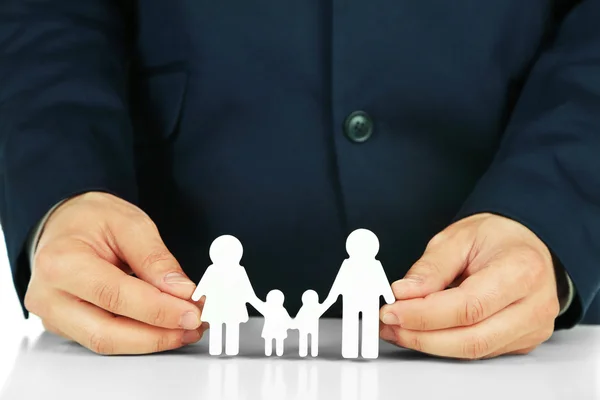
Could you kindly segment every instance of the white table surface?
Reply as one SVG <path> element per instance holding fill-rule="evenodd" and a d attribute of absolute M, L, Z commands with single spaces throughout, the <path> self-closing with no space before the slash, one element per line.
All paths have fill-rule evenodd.
<path fill-rule="evenodd" d="M 600 327 L 581 326 L 569 331 L 555 333 L 554 337 L 528 356 L 512 356 L 483 361 L 457 361 L 431 357 L 383 343 L 378 360 L 345 360 L 340 357 L 340 320 L 322 320 L 320 354 L 318 358 L 299 358 L 297 354 L 297 331 L 291 331 L 286 343 L 286 352 L 282 358 L 264 356 L 264 346 L 261 337 L 262 319 L 252 319 L 242 326 L 239 357 L 210 357 L 207 350 L 208 334 L 197 344 L 172 352 L 143 356 L 99 356 L 73 343 L 44 332 L 37 319 L 13 325 L 20 332 L 0 345 L 0 371 L 6 371 L 6 376 L 0 376 L 0 385 L 4 382 L 0 395 L 0 400 L 38 399 L 83 400 L 154 399 L 216 400 L 221 399 L 320 399 L 324 400 L 429 399 L 490 400 L 494 399 L 577 400 L 600 399 Z"/>
<path fill-rule="evenodd" d="M 321 400 L 434 399 L 521 400 L 577 400 L 600 399 L 600 327 L 582 326 L 555 334 L 552 339 L 527 356 L 513 356 L 474 362 L 438 359 L 382 343 L 380 359 L 369 361 L 351 361 L 340 358 L 340 320 L 324 320 L 321 324 L 320 358 L 300 359 L 297 355 L 297 332 L 291 331 L 283 358 L 266 358 L 260 333 L 262 320 L 252 320 L 241 328 L 241 355 L 235 358 L 212 358 L 207 353 L 207 336 L 196 345 L 172 352 L 147 356 L 107 357 L 96 355 L 79 346 L 44 332 L 40 322 L 35 316 L 24 321 L 12 283 L 4 246 L 0 246 L 0 400 L 96 400 L 154 400 L 284 399 Z"/>

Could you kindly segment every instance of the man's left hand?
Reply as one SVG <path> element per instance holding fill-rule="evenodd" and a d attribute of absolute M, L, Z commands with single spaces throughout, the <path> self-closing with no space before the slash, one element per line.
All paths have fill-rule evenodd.
<path fill-rule="evenodd" d="M 381 308 L 382 339 L 397 345 L 438 356 L 465 359 L 489 358 L 504 354 L 526 354 L 551 337 L 554 330 L 554 321 L 560 311 L 554 267 L 550 251 L 536 235 L 524 226 L 510 219 L 490 214 L 478 214 L 456 222 L 437 235 L 429 242 L 423 255 L 406 274 L 405 278 L 391 284 L 397 302 Z"/>

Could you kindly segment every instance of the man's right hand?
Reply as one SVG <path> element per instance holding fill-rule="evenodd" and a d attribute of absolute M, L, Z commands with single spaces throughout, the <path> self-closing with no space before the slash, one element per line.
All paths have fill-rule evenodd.
<path fill-rule="evenodd" d="M 130 203 L 106 193 L 90 192 L 66 201 L 54 211 L 45 224 L 35 255 L 32 276 L 25 299 L 25 306 L 32 313 L 40 317 L 47 330 L 77 342 L 99 354 L 143 354 L 174 349 L 200 340 L 206 326 L 200 322 L 200 306 L 189 301 L 195 287 L 163 242 L 156 227 L 147 214 Z"/>

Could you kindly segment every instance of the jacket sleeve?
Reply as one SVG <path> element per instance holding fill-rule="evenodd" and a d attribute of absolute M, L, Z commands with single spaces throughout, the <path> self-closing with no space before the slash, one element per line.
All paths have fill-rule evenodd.
<path fill-rule="evenodd" d="M 127 71 L 130 41 L 124 0 L 88 0 L 82 1 L 60 0 L 2 0 L 0 4 L 0 195 L 0 218 L 15 286 L 22 305 L 30 274 L 26 242 L 38 222 L 58 202 L 77 194 L 94 190 L 112 193 L 131 202 L 135 202 L 137 193 L 133 160 L 133 141 L 127 106 Z"/>
<path fill-rule="evenodd" d="M 572 327 L 581 320 L 600 287 L 600 0 L 583 0 L 566 16 L 549 46 L 541 53 L 531 71 L 494 160 L 459 213 L 458 219 L 480 212 L 488 212 L 502 215 L 520 222 L 534 232 L 549 247 L 557 262 L 564 267 L 574 283 L 576 295 L 570 309 L 556 320 L 555 329 Z"/>

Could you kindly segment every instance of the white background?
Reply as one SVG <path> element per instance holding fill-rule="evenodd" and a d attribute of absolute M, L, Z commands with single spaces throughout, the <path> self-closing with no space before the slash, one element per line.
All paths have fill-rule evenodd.
<path fill-rule="evenodd" d="M 1 242 L 0 249 L 0 313 L 2 314 L 0 318 L 1 334 L 3 339 L 6 329 L 12 330 L 13 325 L 21 323 L 23 319 L 18 299 L 14 289 L 6 252 L 3 233 L 0 229 L 0 238 Z"/>
<path fill-rule="evenodd" d="M 25 320 L 22 314 L 18 299 L 14 289 L 4 241 L 4 237 L 0 229 L 0 394 L 4 384 L 10 373 L 13 363 L 17 356 L 24 329 Z"/>

